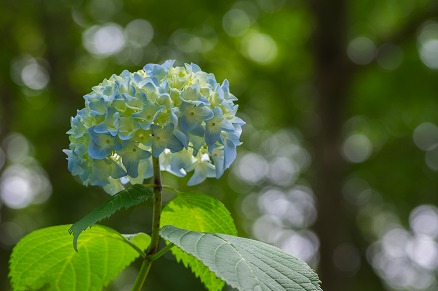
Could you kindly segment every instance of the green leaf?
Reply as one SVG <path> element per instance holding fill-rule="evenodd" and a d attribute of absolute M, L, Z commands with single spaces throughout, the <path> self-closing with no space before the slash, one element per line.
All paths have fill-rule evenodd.
<path fill-rule="evenodd" d="M 140 184 L 137 184 L 125 190 L 121 191 L 116 194 L 99 206 L 93 210 L 80 220 L 73 224 L 69 231 L 71 233 L 74 235 L 73 244 L 75 250 L 77 250 L 77 241 L 80 234 L 88 227 L 90 227 L 102 220 L 109 217 L 117 211 L 123 208 L 127 209 L 131 207 L 139 204 L 146 201 L 154 196 L 154 194 L 152 190 Z"/>
<path fill-rule="evenodd" d="M 195 232 L 177 228 L 173 226 L 166 226 L 161 229 L 160 233 L 162 237 L 178 246 L 184 251 L 194 256 L 204 263 L 208 268 L 234 288 L 241 290 L 322 290 L 319 285 L 320 283 L 319 279 L 315 272 L 304 262 L 288 254 L 273 246 L 258 241 L 227 235 Z"/>
<path fill-rule="evenodd" d="M 68 233 L 69 225 L 60 225 L 37 230 L 25 236 L 14 248 L 10 260 L 10 276 L 13 290 L 100 290 L 110 282 L 127 266 L 140 255 L 138 250 L 143 251 L 150 245 L 150 237 L 143 233 L 131 235 L 129 241 L 122 235 L 113 229 L 98 225 L 84 233 L 79 244 L 79 249 L 77 253 L 71 246 L 71 237 Z"/>
<path fill-rule="evenodd" d="M 237 235 L 237 231 L 232 218 L 229 212 L 221 202 L 207 195 L 201 194 L 180 193 L 177 197 L 168 203 L 162 211 L 161 222 L 161 226 L 168 225 L 173 225 L 185 229 L 202 232 L 213 232 Z M 221 280 L 202 263 L 197 259 L 178 248 L 174 247 L 172 251 L 178 261 L 183 263 L 186 267 L 190 267 L 193 272 L 204 284 L 210 290 L 221 290 L 225 283 Z"/>

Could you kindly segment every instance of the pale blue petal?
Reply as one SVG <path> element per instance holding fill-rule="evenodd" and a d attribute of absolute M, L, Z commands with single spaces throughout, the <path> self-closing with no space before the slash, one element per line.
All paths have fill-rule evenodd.
<path fill-rule="evenodd" d="M 177 106 L 176 108 L 172 108 L 170 111 L 170 118 L 169 123 L 173 123 L 175 126 L 176 128 L 178 125 L 178 115 L 180 114 L 179 109 Z"/>
<path fill-rule="evenodd" d="M 203 137 L 204 137 L 205 133 L 205 129 L 204 126 L 203 126 L 199 124 L 200 125 L 198 125 L 190 131 L 190 134 L 192 134 L 196 136 Z"/>
<path fill-rule="evenodd" d="M 226 167 L 225 168 L 224 155 L 224 148 L 221 146 L 214 146 L 214 148 L 212 151 L 211 156 L 214 162 L 216 174 L 216 179 L 220 178 L 223 174 Z"/>
<path fill-rule="evenodd" d="M 167 70 L 173 65 L 173 61 L 166 61 L 163 65 L 153 64 L 149 64 L 145 65 L 143 69 L 147 74 L 155 77 L 159 80 L 163 79 L 167 77 Z"/>
<path fill-rule="evenodd" d="M 88 153 L 91 158 L 98 159 L 102 159 L 106 157 L 114 150 L 121 150 L 122 146 L 118 138 L 114 137 L 109 134 L 102 134 L 94 132 L 94 127 L 89 127 L 88 131 L 92 139 L 88 148 Z"/>
<path fill-rule="evenodd" d="M 224 147 L 224 164 L 225 168 L 229 168 L 236 158 L 237 153 L 236 148 L 236 146 L 229 140 L 228 139 Z"/>
<path fill-rule="evenodd" d="M 105 115 L 105 114 L 107 110 L 107 104 L 103 98 L 101 98 L 97 100 L 89 103 L 90 113 L 93 116 L 98 116 Z"/>
<path fill-rule="evenodd" d="M 227 131 L 234 131 L 235 129 L 233 125 L 231 123 L 224 119 L 222 112 L 222 111 L 219 107 L 215 107 L 214 112 L 215 116 L 206 122 L 206 127 L 205 138 L 206 142 L 209 147 L 218 141 L 222 130 Z"/>
<path fill-rule="evenodd" d="M 160 154 L 166 149 L 165 145 L 161 144 L 157 144 L 153 143 L 151 147 L 152 147 L 152 153 L 155 158 L 159 157 Z"/>
<path fill-rule="evenodd" d="M 190 137 L 189 139 L 192 144 L 193 148 L 193 156 L 197 156 L 199 149 L 201 149 L 202 145 L 203 147 L 205 143 L 204 137 L 203 136 L 189 135 Z"/>
<path fill-rule="evenodd" d="M 142 111 L 133 114 L 132 117 L 140 121 L 139 122 L 139 123 L 143 129 L 148 129 L 152 123 L 158 117 L 159 113 L 165 109 L 166 107 L 163 105 L 158 105 L 157 103 L 147 100 Z"/>
<path fill-rule="evenodd" d="M 126 168 L 128 175 L 134 178 L 138 176 L 138 169 L 140 160 L 147 159 L 151 156 L 150 152 L 144 150 L 139 148 L 137 143 L 130 141 L 123 141 L 123 149 L 117 153 L 122 157 L 122 163 Z"/>
<path fill-rule="evenodd" d="M 152 123 L 153 139 L 152 143 L 153 153 L 154 157 L 157 157 L 167 148 L 173 152 L 181 151 L 184 147 L 184 144 L 175 136 L 174 131 L 174 124 L 167 124 L 163 129 L 158 126 Z"/>
<path fill-rule="evenodd" d="M 132 184 L 142 184 L 144 180 L 144 179 L 151 178 L 153 175 L 153 170 L 152 159 L 142 159 L 144 160 L 140 160 L 138 168 L 138 176 L 135 178 L 128 176 L 129 180 Z"/>
<path fill-rule="evenodd" d="M 155 101 L 159 104 L 168 108 L 171 106 L 171 99 L 169 94 L 167 93 L 160 93 Z"/>
<path fill-rule="evenodd" d="M 193 129 L 204 121 L 213 118 L 214 114 L 212 110 L 206 106 L 202 104 L 198 106 L 185 102 L 183 102 L 181 106 L 181 110 L 180 125 L 181 129 L 185 131 L 189 131 Z"/>
<path fill-rule="evenodd" d="M 182 160 L 176 155 L 181 155 L 182 152 L 174 153 L 167 152 L 163 152 L 160 156 L 160 169 L 168 172 L 178 177 L 183 177 L 187 174 L 186 173 L 182 168 L 183 168 Z M 189 158 L 191 158 L 190 155 L 189 153 Z"/>
<path fill-rule="evenodd" d="M 182 91 L 180 98 L 184 101 L 197 105 L 204 104 L 209 106 L 209 102 L 207 98 L 200 93 L 200 88 L 198 84 L 194 84 Z"/>
<path fill-rule="evenodd" d="M 169 60 L 165 61 L 162 65 L 163 68 L 167 69 L 172 68 L 175 62 L 175 60 Z"/>
<path fill-rule="evenodd" d="M 207 161 L 200 161 L 195 164 L 194 169 L 194 173 L 187 183 L 188 186 L 192 186 L 198 184 L 202 182 L 208 177 L 213 177 L 216 175 L 214 165 L 213 165 Z"/>
<path fill-rule="evenodd" d="M 127 140 L 131 139 L 139 128 L 139 126 L 134 120 L 132 117 L 120 117 L 119 122 L 119 130 L 118 135 L 121 140 Z"/>
<path fill-rule="evenodd" d="M 82 122 L 82 119 L 80 115 L 79 114 L 74 117 L 71 118 L 71 124 L 72 128 L 68 131 L 67 130 L 67 134 L 73 135 L 75 138 L 79 138 L 83 136 L 87 131 L 87 130 L 85 126 Z"/>
<path fill-rule="evenodd" d="M 174 134 L 181 143 L 182 143 L 183 147 L 187 149 L 188 147 L 189 140 L 187 136 L 182 132 L 178 130 L 174 130 Z"/>
<path fill-rule="evenodd" d="M 108 178 L 111 177 L 115 179 L 121 178 L 126 175 L 126 172 L 117 164 L 113 161 L 109 159 L 104 159 L 102 160 L 95 160 L 92 166 L 92 174 L 90 180 L 91 185 L 105 186 L 109 183 Z"/>
<path fill-rule="evenodd" d="M 219 126 L 207 126 L 206 128 L 205 137 L 205 141 L 208 146 L 210 146 L 216 143 L 218 140 L 220 136 L 221 130 Z"/>
<path fill-rule="evenodd" d="M 96 159 L 103 159 L 107 157 L 111 154 L 112 150 L 111 148 L 103 148 L 98 145 L 92 140 L 89 145 L 88 149 L 88 153 L 91 158 Z"/>
<path fill-rule="evenodd" d="M 186 68 L 188 72 L 194 72 L 192 73 L 200 72 L 201 70 L 201 68 L 197 65 L 192 63 L 190 64 L 185 64 L 185 68 Z"/>
<path fill-rule="evenodd" d="M 94 132 L 99 133 L 109 133 L 113 136 L 116 136 L 118 132 L 119 122 L 119 118 L 120 114 L 115 108 L 111 107 L 109 107 L 106 113 L 105 120 L 102 122 L 96 125 L 94 129 Z"/>
<path fill-rule="evenodd" d="M 109 178 L 108 180 L 109 182 L 110 183 L 104 186 L 103 187 L 104 191 L 109 194 L 112 195 L 114 195 L 119 192 L 125 189 L 125 188 L 121 182 L 120 183 L 120 179 L 115 179 Z"/>
<path fill-rule="evenodd" d="M 167 147 L 171 152 L 176 152 L 180 151 L 184 148 L 184 144 L 174 135 L 172 135 L 168 142 Z"/>
<path fill-rule="evenodd" d="M 222 88 L 224 92 L 224 99 L 233 101 L 237 101 L 238 100 L 234 95 L 230 93 L 229 87 L 229 83 L 228 80 L 225 79 L 222 84 Z"/>

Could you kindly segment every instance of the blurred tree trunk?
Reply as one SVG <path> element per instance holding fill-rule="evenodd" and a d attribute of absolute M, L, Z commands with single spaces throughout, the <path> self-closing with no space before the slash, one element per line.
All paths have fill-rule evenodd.
<path fill-rule="evenodd" d="M 318 217 L 315 227 L 320 240 L 320 261 L 318 273 L 323 283 L 323 291 L 359 290 L 357 284 L 353 287 L 351 280 L 348 275 L 344 273 L 336 267 L 334 259 L 334 252 L 341 244 L 353 242 L 358 246 L 367 245 L 362 236 L 350 237 L 356 233 L 352 228 L 357 227 L 351 220 L 355 218 L 348 216 L 342 197 L 342 186 L 345 162 L 340 153 L 341 148 L 342 130 L 344 119 L 344 110 L 348 104 L 348 96 L 353 76 L 360 68 L 351 62 L 346 55 L 347 47 L 347 0 L 326 1 L 322 0 L 311 0 L 310 6 L 316 25 L 313 37 L 314 82 L 317 120 L 315 122 L 317 129 L 313 142 L 314 160 L 314 167 L 315 171 L 313 185 L 318 202 Z M 415 37 L 419 27 L 427 20 L 434 17 L 438 14 L 438 3 L 433 1 L 417 13 L 409 17 L 399 30 L 380 42 L 377 47 L 386 43 L 400 43 Z M 369 283 L 373 280 L 376 287 L 382 285 L 369 264 L 363 263 L 362 268 L 362 275 L 358 282 Z M 362 291 L 368 287 L 361 286 Z"/>
<path fill-rule="evenodd" d="M 350 64 L 346 54 L 346 0 L 321 1 L 315 0 L 311 4 L 311 9 L 316 21 L 313 43 L 314 47 L 313 53 L 315 62 L 314 74 L 314 86 L 316 90 L 316 111 L 318 118 L 316 122 L 317 132 L 313 140 L 315 176 L 313 185 L 318 202 L 318 219 L 316 225 L 316 230 L 320 240 L 320 261 L 318 273 L 323 283 L 322 286 L 324 291 L 337 291 L 350 290 L 348 279 L 334 264 L 333 254 L 339 245 L 349 241 L 347 219 L 343 210 L 341 188 L 343 174 L 344 162 L 340 154 L 341 132 L 344 119 L 344 111 L 352 73 Z"/>

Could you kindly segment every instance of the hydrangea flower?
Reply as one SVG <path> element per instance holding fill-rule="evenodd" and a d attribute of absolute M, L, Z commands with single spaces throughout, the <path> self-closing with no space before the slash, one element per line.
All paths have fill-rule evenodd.
<path fill-rule="evenodd" d="M 126 182 L 139 183 L 153 175 L 151 157 L 159 158 L 161 170 L 167 171 L 181 178 L 194 171 L 187 185 L 195 185 L 201 183 L 208 177 L 220 177 L 236 158 L 236 146 L 240 145 L 241 126 L 246 123 L 235 115 L 239 106 L 233 103 L 238 100 L 229 90 L 229 84 L 226 79 L 221 85 L 216 81 L 215 76 L 204 72 L 196 64 L 187 64 L 181 67 L 174 66 L 174 61 L 167 61 L 162 64 L 147 64 L 143 69 L 133 73 L 125 70 L 119 75 L 114 75 L 92 88 L 92 92 L 84 96 L 86 107 L 78 111 L 76 116 L 71 118 L 71 128 L 68 132 L 70 141 L 69 149 L 64 151 L 67 155 L 69 171 L 75 176 L 79 176 L 85 185 L 89 184 L 103 186 L 106 191 L 112 194 L 121 190 Z"/>

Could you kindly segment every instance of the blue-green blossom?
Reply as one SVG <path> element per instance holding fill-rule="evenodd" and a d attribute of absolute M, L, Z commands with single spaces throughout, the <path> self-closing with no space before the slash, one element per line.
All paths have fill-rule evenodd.
<path fill-rule="evenodd" d="M 217 82 L 213 74 L 204 73 L 196 64 L 186 64 L 182 67 L 174 66 L 174 61 L 167 61 L 163 64 L 147 64 L 143 69 L 133 73 L 125 70 L 119 75 L 114 75 L 92 88 L 92 92 L 84 96 L 86 107 L 78 111 L 76 116 L 71 118 L 71 128 L 68 132 L 70 141 L 69 149 L 64 151 L 67 156 L 69 171 L 87 184 L 103 186 L 106 192 L 113 193 L 123 190 L 125 183 L 142 183 L 144 179 L 153 176 L 151 156 L 160 158 L 160 169 L 181 177 L 193 172 L 187 185 L 197 185 L 209 177 L 219 178 L 236 158 L 236 147 L 240 144 L 241 126 L 246 123 L 236 116 L 238 106 L 234 103 L 238 99 L 229 91 L 229 84 L 226 79 L 222 84 Z"/>

